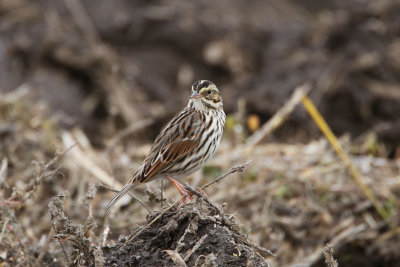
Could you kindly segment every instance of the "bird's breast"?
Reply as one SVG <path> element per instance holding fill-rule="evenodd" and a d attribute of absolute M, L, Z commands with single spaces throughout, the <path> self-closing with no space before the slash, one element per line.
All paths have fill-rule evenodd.
<path fill-rule="evenodd" d="M 205 125 L 207 125 L 202 134 L 199 143 L 196 148 L 193 152 L 187 155 L 177 164 L 176 164 L 167 171 L 167 174 L 172 175 L 177 178 L 186 176 L 191 174 L 201 168 L 214 154 L 216 150 L 220 143 L 222 137 L 225 121 L 225 113 L 221 110 L 214 110 L 211 112 L 207 112 L 204 114 L 205 118 Z"/>

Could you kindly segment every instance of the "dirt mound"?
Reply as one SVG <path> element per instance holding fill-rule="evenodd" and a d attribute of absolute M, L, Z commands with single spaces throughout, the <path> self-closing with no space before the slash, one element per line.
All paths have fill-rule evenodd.
<path fill-rule="evenodd" d="M 201 205 L 193 203 L 164 214 L 149 227 L 142 229 L 137 229 L 134 233 L 131 239 L 125 237 L 119 240 L 114 246 L 103 248 L 104 255 L 106 266 L 203 266 L 269 266 L 265 260 L 259 253 L 256 248 L 249 243 L 241 233 L 238 226 L 231 217 L 230 221 L 225 221 L 221 216 L 203 208 Z M 159 214 L 154 214 L 148 217 L 148 224 Z"/>

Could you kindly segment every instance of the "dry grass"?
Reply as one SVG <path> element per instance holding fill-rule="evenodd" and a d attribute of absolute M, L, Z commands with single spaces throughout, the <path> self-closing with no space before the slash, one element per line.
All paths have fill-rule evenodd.
<path fill-rule="evenodd" d="M 27 83 L 9 93 L 0 93 L 0 266 L 20 266 L 104 264 L 101 248 L 115 243 L 118 237 L 143 226 L 150 211 L 161 209 L 160 189 L 157 182 L 141 186 L 120 201 L 107 218 L 103 216 L 104 207 L 114 194 L 106 188 L 120 189 L 144 158 L 151 144 L 138 134 L 153 135 L 148 126 L 158 124 L 172 113 L 196 74 L 231 82 L 223 83 L 225 108 L 238 114 L 230 114 L 223 141 L 216 155 L 203 171 L 187 179 L 194 187 L 205 184 L 239 163 L 252 161 L 246 172 L 233 174 L 207 191 L 211 201 L 227 216 L 236 216 L 249 239 L 260 247 L 269 248 L 276 256 L 264 255 L 273 266 L 307 265 L 324 266 L 336 266 L 336 260 L 342 265 L 399 264 L 400 160 L 388 159 L 379 138 L 398 141 L 399 72 L 400 68 L 397 14 L 400 7 L 396 1 L 368 1 L 361 7 L 357 1 L 332 1 L 333 9 L 308 10 L 312 5 L 275 1 L 242 8 L 240 1 L 234 1 L 231 8 L 208 0 L 208 12 L 199 12 L 198 2 L 175 1 L 173 9 L 166 2 L 126 8 L 121 3 L 114 6 L 122 15 L 112 23 L 95 28 L 107 13 L 96 13 L 96 8 L 85 10 L 83 3 L 88 7 L 98 5 L 92 1 L 65 0 L 62 7 L 29 0 L 0 1 L 0 10 L 5 54 L 0 54 L 6 85 Z M 343 162 L 325 138 L 305 143 L 282 144 L 272 142 L 267 136 L 286 120 L 308 90 L 293 92 L 292 101 L 285 101 L 294 84 L 302 83 L 305 79 L 314 81 L 313 100 L 325 108 L 325 114 L 346 132 L 357 133 L 360 126 L 352 123 L 361 119 L 361 126 L 370 129 L 354 141 L 343 135 L 337 143 Z M 283 106 L 273 118 L 252 135 L 245 133 L 246 104 L 264 119 Z M 61 101 L 56 97 L 66 91 L 73 92 L 60 102 L 82 111 L 76 114 L 67 108 L 49 108 L 41 98 L 55 92 L 46 103 Z M 313 121 L 296 113 L 297 132 L 278 132 L 290 136 L 312 130 Z M 164 209 L 177 199 L 177 193 L 168 185 L 164 194 Z M 42 88 L 30 88 L 30 79 L 44 79 L 42 95 L 34 95 Z M 106 113 L 107 118 L 95 117 L 97 108 Z M 355 183 L 347 168 L 360 174 Z M 165 103 L 171 94 L 178 95 L 176 102 Z M 86 120 L 95 118 L 101 121 L 93 124 Z M 399 150 L 394 143 L 394 159 Z M 129 49 L 119 49 L 124 42 Z M 84 120 L 74 126 L 74 120 Z M 182 49 L 184 56 L 174 50 Z M 250 21 L 247 14 L 255 14 Z"/>
<path fill-rule="evenodd" d="M 102 262 L 101 246 L 114 241 L 120 234 L 128 234 L 130 230 L 143 223 L 148 212 L 141 204 L 127 197 L 122 200 L 120 206 L 113 209 L 111 217 L 103 217 L 103 209 L 113 194 L 101 189 L 96 193 L 96 184 L 102 183 L 112 187 L 119 187 L 127 178 L 144 157 L 150 144 L 141 145 L 120 141 L 102 149 L 94 148 L 80 129 L 66 131 L 60 129 L 55 118 L 49 116 L 45 105 L 33 101 L 29 90 L 22 88 L 11 93 L 0 95 L 0 110 L 2 130 L 0 181 L 0 217 L 1 261 L 7 265 L 40 265 L 41 260 L 46 263 L 56 260 L 61 264 Z M 204 184 L 224 170 L 240 162 L 251 160 L 251 164 L 245 173 L 235 173 L 225 180 L 209 188 L 207 192 L 211 200 L 221 206 L 225 214 L 233 214 L 238 217 L 247 236 L 258 245 L 272 250 L 276 257 L 267 257 L 271 265 L 314 264 L 321 261 L 326 243 L 332 243 L 336 252 L 350 244 L 356 244 L 364 248 L 366 254 L 373 250 L 373 257 L 398 259 L 399 236 L 380 217 L 371 204 L 348 174 L 344 165 L 324 138 L 305 144 L 258 144 L 251 154 L 243 153 L 245 145 L 236 145 L 233 149 L 229 139 L 225 138 L 212 162 L 206 168 L 202 175 L 198 174 L 188 180 L 192 185 Z M 351 155 L 351 159 L 375 194 L 390 215 L 389 219 L 394 225 L 399 219 L 398 211 L 400 187 L 399 162 L 371 156 Z M 133 192 L 153 209 L 160 209 L 159 184 L 155 182 L 141 187 Z M 165 194 L 168 203 L 177 197 L 174 189 L 167 187 Z M 347 138 L 343 137 L 339 142 L 347 153 L 352 145 Z M 71 147 L 76 141 L 79 145 Z"/>

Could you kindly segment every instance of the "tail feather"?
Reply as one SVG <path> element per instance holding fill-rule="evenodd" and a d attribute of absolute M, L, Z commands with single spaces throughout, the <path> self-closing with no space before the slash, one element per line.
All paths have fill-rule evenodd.
<path fill-rule="evenodd" d="M 119 193 L 115 196 L 114 197 L 108 204 L 105 209 L 105 214 L 107 214 L 112 207 L 125 195 L 128 191 L 137 185 L 137 184 L 128 183 Z"/>

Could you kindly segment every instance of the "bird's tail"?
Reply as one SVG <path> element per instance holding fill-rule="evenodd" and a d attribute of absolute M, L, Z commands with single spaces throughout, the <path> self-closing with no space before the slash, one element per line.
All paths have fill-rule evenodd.
<path fill-rule="evenodd" d="M 136 186 L 138 185 L 136 184 L 129 183 L 115 196 L 114 197 L 108 204 L 105 209 L 105 213 L 103 214 L 107 214 L 112 207 L 131 189 Z"/>

